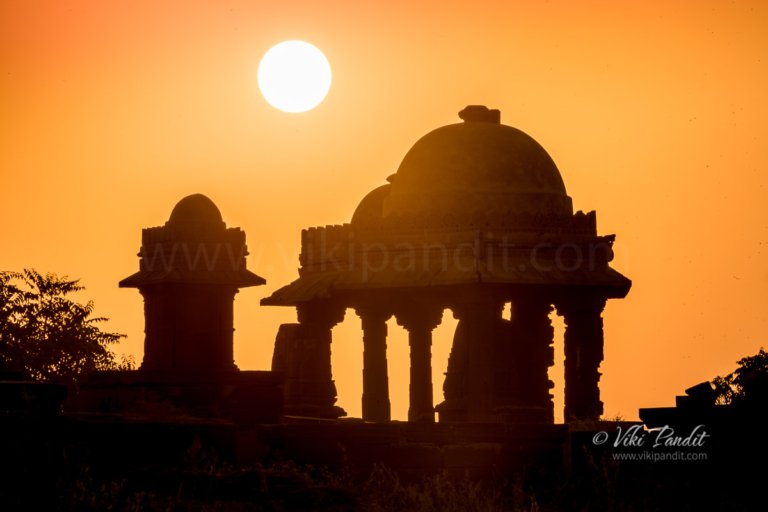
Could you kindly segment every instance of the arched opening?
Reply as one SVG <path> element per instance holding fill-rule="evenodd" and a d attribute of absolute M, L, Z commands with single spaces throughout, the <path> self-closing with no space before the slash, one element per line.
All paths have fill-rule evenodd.
<path fill-rule="evenodd" d="M 362 406 L 361 402 L 362 390 L 363 349 L 362 332 L 360 319 L 352 308 L 347 308 L 344 320 L 335 326 L 332 331 L 331 357 L 332 369 L 332 377 L 335 382 L 337 393 L 337 405 L 343 408 L 347 413 L 347 417 L 353 417 L 358 418 L 362 417 Z"/>
<path fill-rule="evenodd" d="M 410 389 L 411 359 L 408 330 L 397 324 L 396 319 L 392 318 L 388 321 L 387 357 L 389 366 L 389 385 L 392 420 L 401 421 L 408 421 L 408 413 L 410 406 Z M 443 401 L 443 385 L 454 334 L 457 323 L 450 310 L 445 310 L 440 324 L 432 331 L 431 360 L 431 371 L 433 406 Z"/>
<path fill-rule="evenodd" d="M 389 376 L 389 390 L 391 409 L 391 419 L 398 421 L 408 421 L 410 372 L 410 357 L 407 331 L 397 323 L 393 316 L 387 322 L 388 333 L 387 342 L 387 353 Z"/>
<path fill-rule="evenodd" d="M 331 359 L 333 376 L 337 391 L 337 405 L 343 408 L 349 417 L 362 418 L 363 370 L 363 333 L 360 320 L 353 309 L 347 309 L 344 321 L 336 325 L 332 331 Z M 410 352 L 408 331 L 397 323 L 393 316 L 387 322 L 387 357 L 389 384 L 389 393 L 392 420 L 401 421 L 408 421 L 410 378 Z M 432 332 L 432 381 L 434 406 L 443 401 L 443 386 L 457 321 L 450 310 L 445 309 L 441 323 Z"/>
<path fill-rule="evenodd" d="M 437 326 L 433 332 L 432 355 L 432 374 L 434 405 L 438 405 L 445 400 L 443 386 L 448 368 L 448 362 L 452 347 L 458 321 L 454 316 L 450 309 L 444 309 L 441 324 Z"/>
<path fill-rule="evenodd" d="M 512 301 L 508 301 L 504 303 L 504 304 L 502 312 L 502 318 L 508 320 L 512 320 Z"/>
<path fill-rule="evenodd" d="M 332 369 L 337 391 L 337 405 L 343 408 L 349 417 L 362 418 L 363 370 L 363 335 L 360 319 L 353 309 L 347 309 L 344 321 L 333 327 L 333 341 L 331 349 Z M 392 420 L 408 421 L 410 374 L 410 354 L 408 332 L 391 317 L 387 322 L 387 355 L 389 394 Z M 444 401 L 443 387 L 458 321 L 450 309 L 444 309 L 441 323 L 432 332 L 432 384 L 434 406 Z M 552 391 L 554 407 L 555 422 L 563 422 L 564 398 L 564 355 L 563 351 L 564 321 L 554 310 L 548 315 L 553 327 L 554 365 L 548 368 L 548 377 L 554 384 Z M 501 317 L 514 322 L 514 308 L 512 302 L 505 302 Z"/>

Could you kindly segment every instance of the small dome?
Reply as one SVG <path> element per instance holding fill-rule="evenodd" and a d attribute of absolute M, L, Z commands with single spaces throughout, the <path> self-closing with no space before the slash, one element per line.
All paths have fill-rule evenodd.
<path fill-rule="evenodd" d="M 391 188 L 391 184 L 385 184 L 373 190 L 366 195 L 359 204 L 352 217 L 351 224 L 356 225 L 369 224 L 381 219 L 383 215 L 383 205 L 385 197 L 389 194 Z"/>
<path fill-rule="evenodd" d="M 527 134 L 515 128 L 501 124 L 499 111 L 480 106 L 468 106 L 459 115 L 465 122 L 445 126 L 432 131 L 417 141 L 404 157 L 393 181 L 390 193 L 384 200 L 383 216 L 434 215 L 442 216 L 483 213 L 488 214 L 543 214 L 572 215 L 572 203 L 556 165 L 543 147 Z"/>
<path fill-rule="evenodd" d="M 176 205 L 172 211 L 168 223 L 175 224 L 203 224 L 214 223 L 218 224 L 223 223 L 222 216 L 217 206 L 206 196 L 202 194 L 194 194 L 183 198 Z"/>

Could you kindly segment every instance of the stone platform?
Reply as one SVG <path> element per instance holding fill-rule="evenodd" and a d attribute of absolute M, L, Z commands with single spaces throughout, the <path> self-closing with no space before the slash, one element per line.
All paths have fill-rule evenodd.
<path fill-rule="evenodd" d="M 192 417 L 230 420 L 245 425 L 259 423 L 276 423 L 280 421 L 283 400 L 282 375 L 276 372 L 260 371 L 234 371 L 204 379 L 197 378 L 181 379 L 176 376 L 172 379 L 164 378 L 160 374 L 140 371 L 110 371 L 93 373 L 70 403 L 70 410 L 81 412 L 91 412 L 124 414 L 131 416 L 165 419 L 174 417 Z"/>
<path fill-rule="evenodd" d="M 264 459 L 284 458 L 301 463 L 326 466 L 331 469 L 366 474 L 376 465 L 388 467 L 404 479 L 417 479 L 440 473 L 456 477 L 497 477 L 509 472 L 529 470 L 533 468 L 564 468 L 567 464 L 568 427 L 564 425 L 527 425 L 473 424 L 450 425 L 397 422 L 383 423 L 364 423 L 358 420 L 347 420 L 323 422 L 287 418 L 291 423 L 276 425 L 262 425 L 238 433 L 238 456 L 243 463 Z"/>

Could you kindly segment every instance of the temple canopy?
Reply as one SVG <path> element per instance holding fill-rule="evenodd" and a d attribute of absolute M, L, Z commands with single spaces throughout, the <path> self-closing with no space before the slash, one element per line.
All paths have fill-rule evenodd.
<path fill-rule="evenodd" d="M 348 224 L 303 230 L 300 278 L 261 301 L 266 305 L 291 305 L 347 293 L 378 288 L 447 286 L 480 283 L 600 288 L 607 297 L 624 297 L 631 282 L 609 267 L 614 236 L 597 237 L 595 212 L 573 214 L 571 198 L 567 195 L 562 178 L 550 156 L 534 139 L 517 129 L 498 123 L 498 112 L 472 105 L 461 112 L 465 122 L 441 127 L 425 135 L 408 151 L 391 183 L 378 187 L 363 198 Z"/>
<path fill-rule="evenodd" d="M 247 251 L 244 232 L 238 228 L 227 228 L 218 207 L 204 194 L 194 194 L 185 197 L 177 203 L 164 226 L 142 229 L 142 245 L 139 255 L 141 259 L 139 271 L 120 281 L 119 287 L 141 288 L 152 285 L 174 283 L 190 283 L 228 285 L 243 287 L 264 285 L 266 281 L 246 268 Z"/>
<path fill-rule="evenodd" d="M 342 319 L 345 308 L 354 308 L 362 318 L 366 351 L 363 408 L 364 419 L 389 419 L 388 390 L 378 382 L 386 381 L 385 320 L 393 315 L 411 334 L 411 420 L 428 420 L 432 417 L 430 332 L 439 322 L 444 309 L 449 308 L 459 320 L 444 388 L 446 401 L 438 407 L 442 421 L 552 421 L 552 404 L 547 369 L 552 363 L 552 331 L 548 316 L 554 305 L 566 319 L 566 417 L 597 417 L 602 411 L 597 384 L 602 353 L 602 309 L 606 299 L 626 297 L 632 282 L 610 267 L 614 235 L 598 236 L 595 212 L 575 212 L 558 168 L 540 144 L 520 130 L 501 124 L 499 111 L 471 105 L 459 113 L 464 122 L 441 127 L 420 138 L 406 154 L 396 173 L 362 199 L 349 224 L 304 229 L 298 278 L 261 301 L 264 305 L 297 306 L 300 320 L 295 346 L 330 342 L 330 329 L 336 322 L 320 321 L 322 317 Z M 327 388 L 332 396 L 308 398 L 297 391 L 287 402 L 316 411 L 336 400 L 332 382 Z M 295 369 L 295 379 L 331 378 L 330 360 L 327 369 Z M 513 319 L 502 319 L 501 312 L 505 302 L 511 302 Z"/>

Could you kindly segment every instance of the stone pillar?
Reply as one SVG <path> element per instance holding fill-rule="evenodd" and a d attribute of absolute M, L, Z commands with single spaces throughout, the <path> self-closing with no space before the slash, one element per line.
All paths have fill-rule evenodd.
<path fill-rule="evenodd" d="M 603 404 L 600 399 L 599 382 L 601 375 L 598 370 L 603 357 L 603 324 L 601 315 L 605 304 L 605 297 L 583 297 L 563 300 L 557 304 L 558 313 L 564 317 L 566 327 L 564 339 L 565 365 L 565 420 L 598 420 L 603 412 Z"/>
<path fill-rule="evenodd" d="M 453 313 L 459 320 L 457 335 L 465 338 L 462 344 L 464 353 L 463 364 L 455 356 L 461 356 L 452 352 L 450 362 L 454 362 L 454 368 L 463 366 L 463 382 L 464 386 L 461 412 L 455 416 L 462 421 L 477 423 L 489 423 L 498 421 L 494 412 L 496 388 L 495 383 L 495 370 L 498 363 L 494 345 L 503 306 L 503 302 L 486 299 L 481 299 L 458 305 Z M 446 410 L 451 408 L 446 404 Z M 461 347 L 453 347 L 457 350 Z"/>
<path fill-rule="evenodd" d="M 362 309 L 357 309 L 357 313 L 362 322 L 364 351 L 363 352 L 363 379 L 362 416 L 365 421 L 380 422 L 388 422 L 391 418 L 391 409 L 389 397 L 387 354 L 386 350 L 387 326 L 386 322 L 392 314 L 376 310 Z"/>
<path fill-rule="evenodd" d="M 514 367 L 518 387 L 515 406 L 519 407 L 518 416 L 520 421 L 554 423 L 554 406 L 550 391 L 554 385 L 548 375 L 548 368 L 554 364 L 553 336 L 554 332 L 549 316 L 552 309 L 549 300 L 535 295 L 519 297 L 512 302 L 511 339 L 505 340 L 512 345 L 512 360 L 508 363 Z"/>
<path fill-rule="evenodd" d="M 280 324 L 276 335 L 271 368 L 272 372 L 279 372 L 283 374 L 283 400 L 286 414 L 298 413 L 303 402 L 302 385 L 303 357 L 304 353 L 300 333 L 300 327 L 298 323 Z"/>
<path fill-rule="evenodd" d="M 345 411 L 336 405 L 337 391 L 332 377 L 331 354 L 332 328 L 344 319 L 345 307 L 333 304 L 310 302 L 297 306 L 299 323 L 294 334 L 297 338 L 294 350 L 299 351 L 290 357 L 296 366 L 294 373 L 299 380 L 294 386 L 290 395 L 286 397 L 285 409 L 287 414 L 307 415 L 319 417 L 335 418 L 346 415 Z"/>
<path fill-rule="evenodd" d="M 410 384 L 409 393 L 410 403 L 408 415 L 409 422 L 434 422 L 434 407 L 433 400 L 431 354 L 432 330 L 440 323 L 442 316 L 442 309 L 423 307 L 415 307 L 396 315 L 398 324 L 406 328 L 409 334 L 410 356 Z"/>

